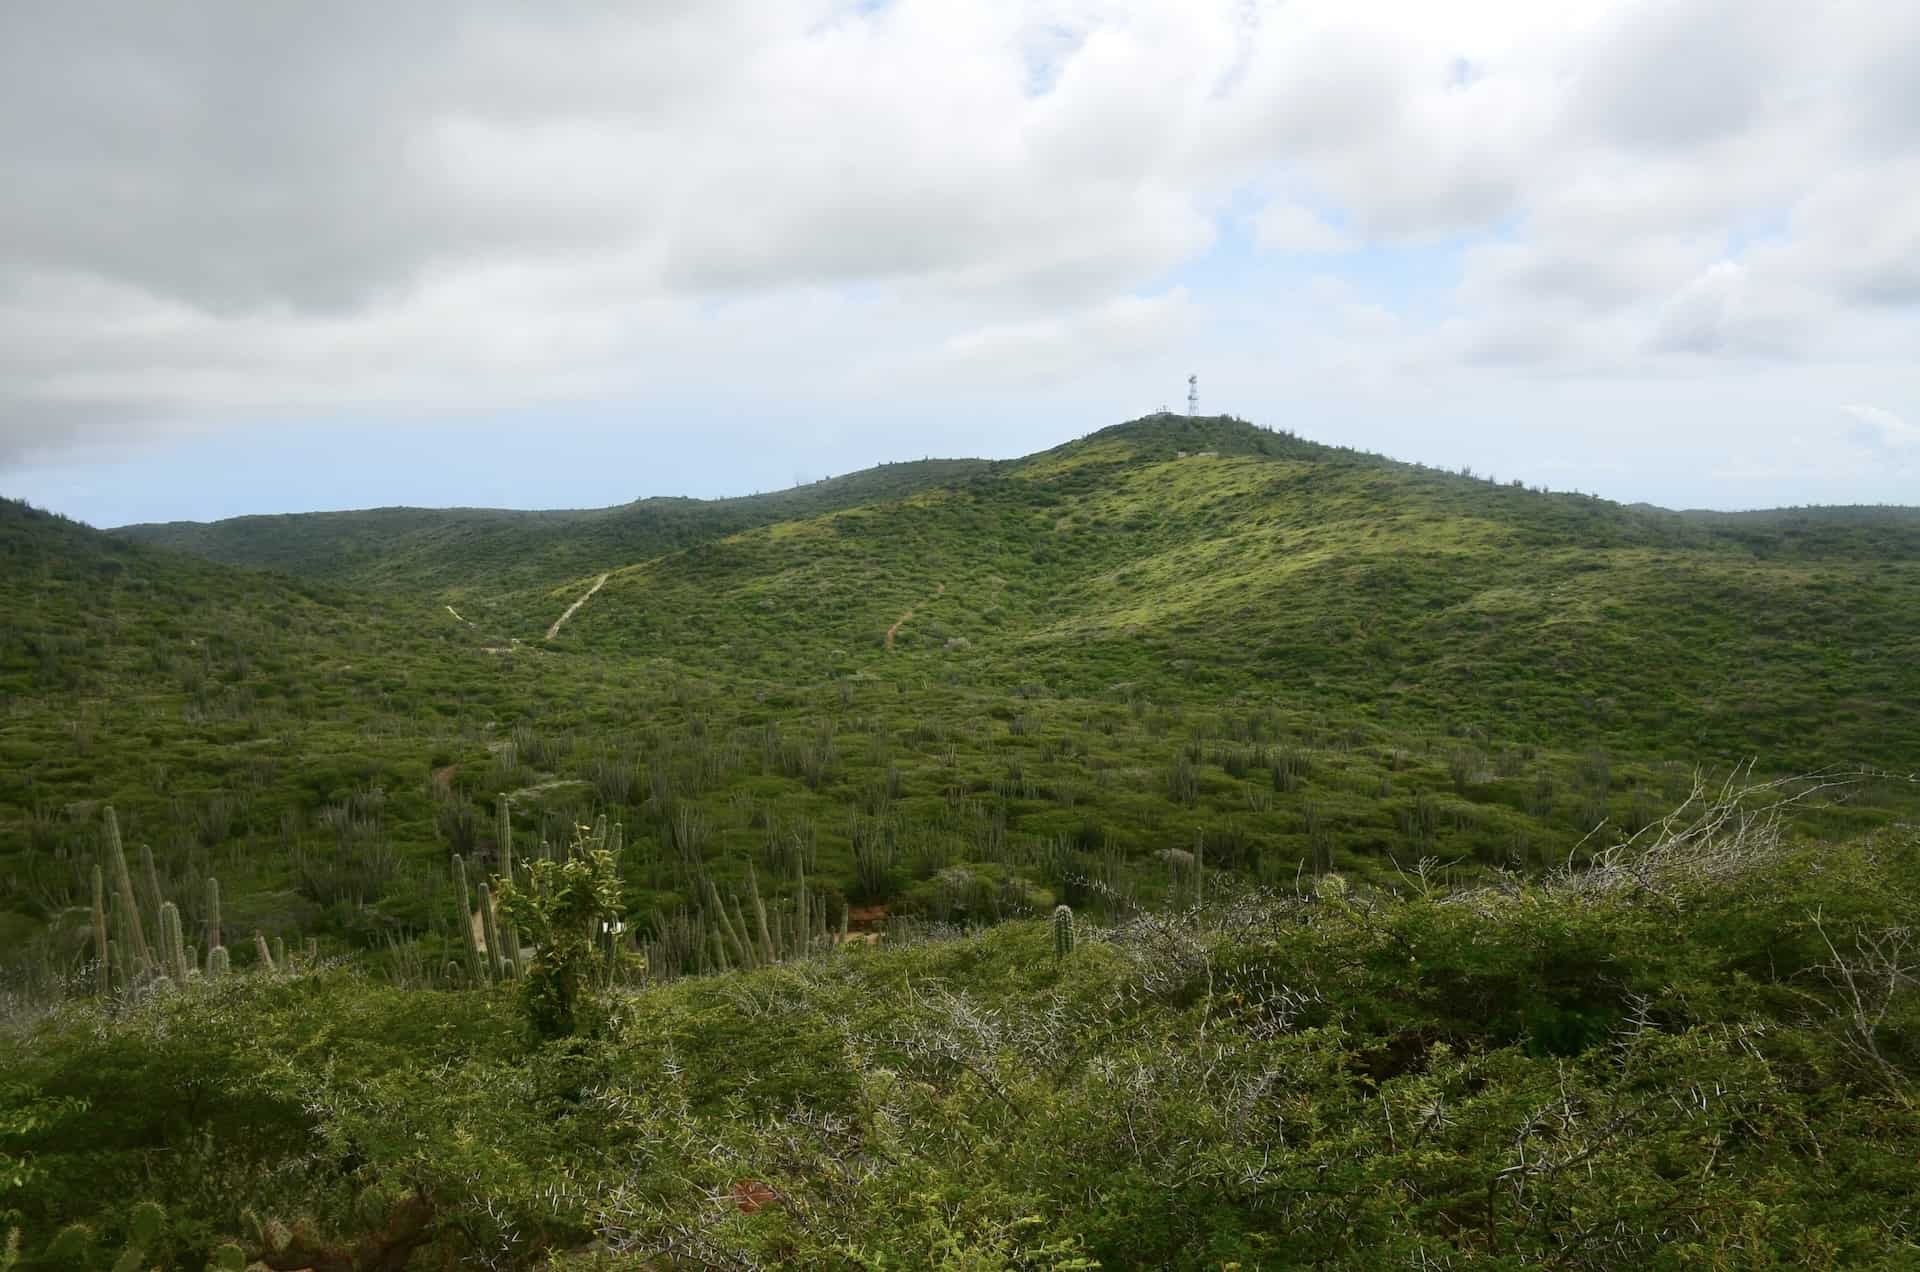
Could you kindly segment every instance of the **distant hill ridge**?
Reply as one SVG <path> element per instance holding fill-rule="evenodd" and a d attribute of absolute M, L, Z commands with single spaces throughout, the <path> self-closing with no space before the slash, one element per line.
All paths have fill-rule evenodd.
<path fill-rule="evenodd" d="M 1450 482 L 1476 480 L 1259 427 L 1230 416 L 1192 417 L 1158 413 L 1097 430 L 1074 441 L 1016 460 L 936 459 L 883 465 L 781 491 L 715 499 L 655 496 L 605 508 L 536 510 L 392 507 L 353 511 L 252 515 L 211 522 L 142 523 L 116 528 L 113 534 L 227 563 L 376 590 L 436 591 L 454 600 L 472 590 L 498 592 L 625 565 L 764 525 L 895 500 L 973 478 L 1071 461 L 1151 463 L 1204 453 L 1431 474 Z M 1828 551 L 1858 549 L 1856 531 L 1866 528 L 1883 537 L 1865 548 L 1920 554 L 1920 509 L 1896 507 L 1799 508 L 1743 512 L 1672 511 L 1645 504 L 1621 505 L 1589 496 L 1554 496 L 1612 510 L 1605 519 L 1645 534 L 1653 527 L 1684 540 L 1688 527 L 1700 527 L 1763 551 L 1810 545 Z"/>

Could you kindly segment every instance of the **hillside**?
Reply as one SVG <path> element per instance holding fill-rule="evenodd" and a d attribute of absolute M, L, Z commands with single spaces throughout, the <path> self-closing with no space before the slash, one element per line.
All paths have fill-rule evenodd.
<path fill-rule="evenodd" d="M 1540 743 L 1619 746 L 1638 753 L 1734 760 L 1757 753 L 1802 766 L 1842 760 L 1897 765 L 1920 753 L 1920 721 L 1899 706 L 1914 688 L 1920 638 L 1905 617 L 1920 600 L 1920 546 L 1896 524 L 1867 552 L 1860 524 L 1834 536 L 1807 534 L 1796 524 L 1713 526 L 1579 496 L 1542 494 L 1340 452 L 1226 421 L 1143 422 L 896 501 L 761 527 L 620 569 L 570 624 L 564 642 L 609 656 L 643 654 L 785 678 L 806 667 L 901 668 L 953 678 L 1038 682 L 1061 694 L 1097 694 L 1120 682 L 1166 697 L 1202 697 L 1252 686 L 1381 723 Z M 573 581 L 519 605 L 524 631 L 582 588 Z"/>
<path fill-rule="evenodd" d="M 603 563 L 641 559 L 759 525 L 907 494 L 984 468 L 980 460 L 926 460 L 878 467 L 778 492 L 728 499 L 651 498 L 603 509 L 536 511 L 394 508 L 359 511 L 240 517 L 214 523 L 181 522 L 124 526 L 113 533 L 140 543 L 193 553 L 211 560 L 368 590 L 433 595 L 447 601 L 587 572 Z"/>
<path fill-rule="evenodd" d="M 1432 1265 L 1735 1265 L 1745 1249 L 1800 1266 L 1901 1266 L 1919 1047 L 1905 915 L 1916 902 L 1920 553 L 1909 509 L 1677 514 L 1445 474 L 1216 418 L 1136 420 L 1020 460 L 891 466 L 782 495 L 560 513 L 387 510 L 103 532 L 0 501 L 0 1225 L 25 1231 L 23 1268 L 95 1268 L 149 1224 L 154 1263 L 196 1269 L 228 1238 L 273 1268 L 910 1266 L 1013 1267 Z"/>

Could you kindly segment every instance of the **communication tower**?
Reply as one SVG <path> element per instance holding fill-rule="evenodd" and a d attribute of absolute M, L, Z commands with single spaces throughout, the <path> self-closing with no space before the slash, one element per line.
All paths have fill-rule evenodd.
<path fill-rule="evenodd" d="M 1188 377 L 1187 412 L 1189 419 L 1197 415 L 1198 398 L 1197 379 L 1197 373 Z"/>

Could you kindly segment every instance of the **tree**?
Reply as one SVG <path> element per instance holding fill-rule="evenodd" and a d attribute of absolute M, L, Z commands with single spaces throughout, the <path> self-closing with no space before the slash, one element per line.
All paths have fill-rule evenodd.
<path fill-rule="evenodd" d="M 602 925 L 617 916 L 621 890 L 614 852 L 589 827 L 580 826 L 564 861 L 536 860 L 528 864 L 526 885 L 496 877 L 497 905 L 510 922 L 532 938 L 536 950 L 521 982 L 521 996 L 531 1035 L 539 1042 L 581 1033 L 585 992 L 595 959 L 595 937 Z"/>

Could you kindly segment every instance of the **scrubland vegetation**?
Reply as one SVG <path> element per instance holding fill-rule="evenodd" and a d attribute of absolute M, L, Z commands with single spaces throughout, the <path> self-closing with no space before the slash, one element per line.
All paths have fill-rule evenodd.
<path fill-rule="evenodd" d="M 389 511 L 101 532 L 0 503 L 0 925 L 8 1022 L 0 1050 L 0 1233 L 16 1232 L 19 1267 L 660 1267 L 1911 1266 L 1920 1256 L 1917 754 L 1920 750 L 1920 513 L 1892 508 L 1679 515 L 1409 467 L 1228 421 L 1153 417 L 1018 462 L 902 464 L 771 496 L 563 513 Z M 605 572 L 611 577 L 551 640 L 547 628 Z"/>

